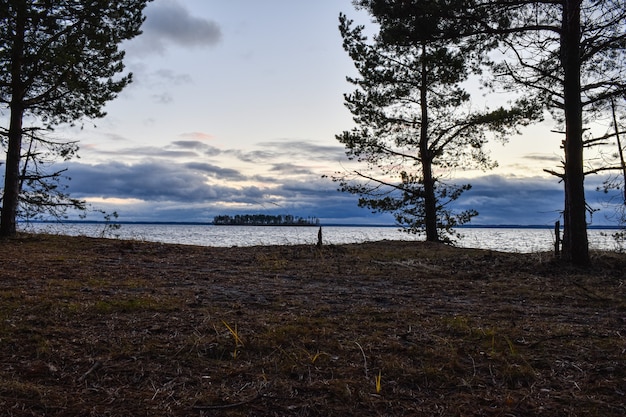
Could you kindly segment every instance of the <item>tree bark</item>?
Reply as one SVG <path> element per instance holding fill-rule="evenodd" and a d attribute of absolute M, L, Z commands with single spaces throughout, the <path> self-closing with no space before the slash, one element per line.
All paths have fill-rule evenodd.
<path fill-rule="evenodd" d="M 5 180 L 0 221 L 0 237 L 9 237 L 16 235 L 16 219 L 19 202 L 20 186 L 20 169 L 22 138 L 22 128 L 24 109 L 24 86 L 22 80 L 22 65 L 23 61 L 26 23 L 24 5 L 21 3 L 17 6 L 15 35 L 12 47 L 11 86 L 10 117 L 8 136 L 8 145 L 5 172 Z"/>
<path fill-rule="evenodd" d="M 573 264 L 582 265 L 589 265 L 589 258 L 584 184 L 582 106 L 580 93 L 581 89 L 580 75 L 581 71 L 580 42 L 581 33 L 580 20 L 580 6 L 581 0 L 563 0 L 562 42 L 561 49 L 564 73 L 564 104 L 566 129 L 565 150 L 565 195 L 566 203 L 564 216 L 566 231 L 564 237 L 564 257 Z"/>
<path fill-rule="evenodd" d="M 422 44 L 422 57 L 421 80 L 420 95 L 421 117 L 420 144 L 420 154 L 421 158 L 424 190 L 424 223 L 427 241 L 435 242 L 439 241 L 437 226 L 437 213 L 436 204 L 435 187 L 432 169 L 432 156 L 429 147 L 428 116 L 428 66 L 426 54 L 427 50 L 426 46 Z"/>
<path fill-rule="evenodd" d="M 623 183 L 622 186 L 623 198 L 623 202 L 626 206 L 626 163 L 624 155 L 624 151 L 621 140 L 620 135 L 620 128 L 617 120 L 616 111 L 616 107 L 614 99 L 611 100 L 612 115 L 615 132 L 619 158 Z"/>

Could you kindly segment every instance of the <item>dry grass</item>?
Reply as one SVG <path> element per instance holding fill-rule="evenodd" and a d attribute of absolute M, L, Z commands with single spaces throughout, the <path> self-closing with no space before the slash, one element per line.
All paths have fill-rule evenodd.
<path fill-rule="evenodd" d="M 592 269 L 578 270 L 551 261 L 549 255 L 507 254 L 409 242 L 391 242 L 323 247 L 293 246 L 238 248 L 211 248 L 58 236 L 28 235 L 0 242 L 0 408 L 5 416 L 580 416 L 622 416 L 626 414 L 626 290 L 624 286 L 625 255 L 595 254 Z"/>

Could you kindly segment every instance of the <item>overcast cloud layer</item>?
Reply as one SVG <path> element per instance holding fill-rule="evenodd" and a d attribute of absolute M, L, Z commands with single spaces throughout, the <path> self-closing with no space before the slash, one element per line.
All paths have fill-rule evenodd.
<path fill-rule="evenodd" d="M 336 191 L 336 185 L 314 168 L 318 162 L 336 160 L 342 157 L 342 147 L 321 146 L 301 141 L 282 141 L 260 144 L 258 149 L 247 151 L 215 148 L 201 141 L 182 140 L 172 142 L 171 146 L 158 149 L 133 149 L 128 152 L 144 154 L 142 161 L 131 164 L 114 161 L 92 165 L 75 162 L 68 164 L 69 174 L 73 179 L 68 183 L 72 196 L 97 202 L 97 206 L 119 212 L 121 221 L 154 221 L 209 222 L 218 214 L 289 214 L 318 217 L 325 223 L 394 224 L 390 215 L 374 215 L 357 206 L 357 197 Z M 549 226 L 561 218 L 560 212 L 563 206 L 563 188 L 555 179 L 542 177 L 520 178 L 488 175 L 480 177 L 455 180 L 457 184 L 469 182 L 473 187 L 455 203 L 456 210 L 475 209 L 481 214 L 473 220 L 473 224 L 492 225 L 512 224 Z M 599 210 L 592 218 L 594 225 L 612 224 L 610 217 L 613 209 L 608 205 L 610 196 L 595 190 L 601 183 L 602 177 L 590 177 L 587 186 L 588 200 L 591 206 Z M 248 175 L 245 167 L 252 163 L 260 170 L 269 174 Z M 308 164 L 290 163 L 288 159 L 301 160 L 294 155 L 308 155 Z M 231 161 L 231 166 L 240 165 L 241 169 L 222 166 L 221 161 Z"/>

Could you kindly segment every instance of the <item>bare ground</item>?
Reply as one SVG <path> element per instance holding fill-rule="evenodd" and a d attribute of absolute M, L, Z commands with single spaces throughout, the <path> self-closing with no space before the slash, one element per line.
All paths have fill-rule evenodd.
<path fill-rule="evenodd" d="M 277 246 L 242 248 L 213 248 L 63 236 L 26 235 L 0 243 L 0 414 L 8 416 L 528 416 L 626 416 L 626 254 L 594 253 L 593 268 L 577 269 L 559 264 L 548 254 L 509 254 L 423 243 L 389 242 L 334 246 Z"/>

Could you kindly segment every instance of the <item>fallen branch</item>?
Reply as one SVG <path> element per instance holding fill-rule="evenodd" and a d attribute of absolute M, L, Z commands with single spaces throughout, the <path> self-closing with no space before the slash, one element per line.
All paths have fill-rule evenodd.
<path fill-rule="evenodd" d="M 242 401 L 237 403 L 221 405 L 217 405 L 211 406 L 210 405 L 204 406 L 193 406 L 192 408 L 196 410 L 218 410 L 229 409 L 239 407 L 248 404 L 257 400 L 263 396 L 260 393 L 255 396 L 247 400 Z"/>
<path fill-rule="evenodd" d="M 99 360 L 95 362 L 90 369 L 85 372 L 81 377 L 79 377 L 77 381 L 80 382 L 81 382 L 87 378 L 90 374 L 102 367 L 103 363 Z"/>

